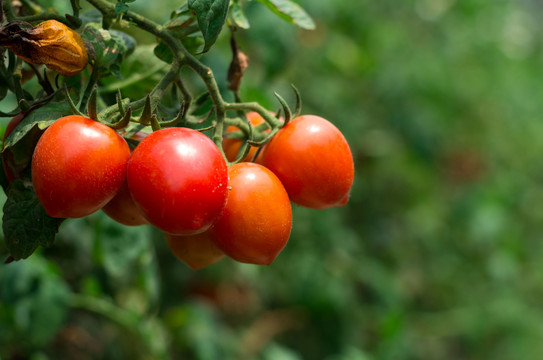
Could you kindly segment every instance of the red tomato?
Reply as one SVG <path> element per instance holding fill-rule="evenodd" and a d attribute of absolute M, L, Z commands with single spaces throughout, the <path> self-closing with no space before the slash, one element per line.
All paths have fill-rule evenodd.
<path fill-rule="evenodd" d="M 102 209 L 110 218 L 124 225 L 131 226 L 137 226 L 149 223 L 134 202 L 128 187 L 127 180 L 125 182 L 119 191 L 112 200 L 107 203 Z M 131 137 L 131 138 L 141 142 L 148 134 L 142 132 L 138 132 Z"/>
<path fill-rule="evenodd" d="M 26 112 L 21 112 L 12 118 L 6 127 L 3 138 L 2 146 L 2 150 L 4 149 L 5 141 L 9 136 L 15 129 L 24 119 L 26 115 Z M 15 180 L 21 176 L 15 175 L 12 170 L 8 164 L 10 160 L 6 158 L 5 154 L 2 154 L 2 166 L 7 179 L 10 184 Z"/>
<path fill-rule="evenodd" d="M 184 236 L 178 236 L 165 233 L 165 237 L 172 253 L 181 261 L 194 270 L 197 270 L 213 264 L 225 257 L 225 255 L 211 240 L 208 231 L 199 234 Z"/>
<path fill-rule="evenodd" d="M 121 188 L 111 201 L 108 202 L 102 209 L 110 218 L 124 225 L 131 226 L 137 226 L 149 223 L 136 205 L 133 200 L 126 181 Z"/>
<path fill-rule="evenodd" d="M 217 219 L 225 205 L 227 196 L 228 176 L 226 164 L 217 146 L 206 136 L 194 130 L 186 128 L 166 128 L 152 133 L 139 143 L 129 160 L 127 177 L 129 189 L 135 202 L 150 223 L 165 232 L 176 235 L 189 235 L 205 231 Z"/>
<path fill-rule="evenodd" d="M 22 122 L 26 115 L 26 112 L 21 112 L 13 117 L 10 121 L 6 127 L 3 138 L 3 142 L 2 147 L 3 149 L 5 141 L 9 136 L 21 122 Z"/>
<path fill-rule="evenodd" d="M 265 147 L 262 158 L 262 164 L 274 172 L 282 182 L 289 195 L 291 201 L 299 205 L 316 209 L 322 209 L 337 206 L 343 206 L 348 202 L 350 191 L 354 177 L 354 167 L 352 155 L 348 144 L 341 132 L 331 123 L 325 119 L 317 116 L 305 115 L 294 119 L 282 128 Z"/>
<path fill-rule="evenodd" d="M 49 126 L 39 140 L 34 151 L 31 165 L 32 173 L 32 180 L 37 197 L 49 215 L 53 217 L 76 218 L 88 215 L 100 209 L 113 198 L 124 182 L 126 177 L 126 168 L 130 153 L 129 148 L 125 140 L 113 130 L 105 125 L 79 115 L 71 115 L 59 119 Z"/>
<path fill-rule="evenodd" d="M 225 153 L 227 159 L 231 162 L 235 161 L 242 143 L 242 139 L 228 138 L 223 139 L 223 149 Z M 253 127 L 257 126 L 265 122 L 265 120 L 258 113 L 254 112 L 249 112 L 246 116 L 249 121 Z M 251 146 L 249 151 L 246 157 L 241 161 L 251 161 L 254 157 L 258 149 L 258 147 Z M 239 130 L 236 126 L 227 126 L 226 133 L 233 132 Z"/>
<path fill-rule="evenodd" d="M 292 215 L 290 202 L 287 194 L 278 178 L 269 170 L 258 164 L 248 162 L 235 164 L 228 169 L 230 188 L 227 204 L 221 216 L 210 230 L 211 238 L 220 249 L 230 257 L 240 262 L 267 265 L 271 264 L 285 246 L 289 238 L 292 225 Z"/>

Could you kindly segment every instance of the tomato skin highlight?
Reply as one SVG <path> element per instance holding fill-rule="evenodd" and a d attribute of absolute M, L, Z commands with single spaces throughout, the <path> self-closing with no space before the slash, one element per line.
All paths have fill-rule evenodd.
<path fill-rule="evenodd" d="M 164 233 L 168 245 L 173 255 L 192 269 L 194 270 L 198 270 L 213 264 L 219 261 L 225 257 L 225 254 L 212 242 L 208 231 L 199 234 L 184 236 L 178 236 Z"/>
<path fill-rule="evenodd" d="M 176 235 L 192 235 L 207 230 L 219 216 L 225 205 L 227 196 L 228 176 L 226 163 L 218 147 L 206 136 L 194 130 L 186 128 L 167 128 L 150 133 L 134 150 L 128 164 L 127 181 L 133 200 L 150 223 L 165 232 Z"/>
<path fill-rule="evenodd" d="M 86 216 L 100 209 L 112 199 L 125 181 L 127 164 L 130 154 L 129 148 L 125 140 L 113 130 L 105 125 L 79 115 L 71 115 L 59 119 L 46 129 L 37 144 L 33 154 L 31 166 L 32 172 L 32 180 L 37 197 L 49 215 L 53 217 L 68 218 L 77 218 Z"/>
<path fill-rule="evenodd" d="M 348 201 L 354 178 L 354 165 L 352 155 L 348 144 L 342 133 L 331 123 L 325 119 L 314 115 L 303 115 L 292 120 L 279 131 L 264 148 L 261 163 L 275 173 L 281 181 L 287 191 L 292 202 L 305 207 L 316 209 L 322 209 L 345 205 Z"/>
<path fill-rule="evenodd" d="M 229 168 L 229 191 L 227 204 L 221 216 L 210 230 L 211 238 L 220 249 L 228 256 L 239 262 L 266 265 L 270 265 L 286 245 L 292 226 L 292 214 L 291 205 L 287 194 L 280 181 L 271 171 L 256 163 L 245 162 L 234 165 Z"/>

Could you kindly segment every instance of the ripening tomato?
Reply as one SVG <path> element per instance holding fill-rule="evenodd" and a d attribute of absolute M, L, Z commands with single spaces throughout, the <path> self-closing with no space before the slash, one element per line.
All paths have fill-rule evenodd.
<path fill-rule="evenodd" d="M 235 161 L 236 159 L 242 143 L 242 139 L 228 138 L 223 139 L 223 149 L 225 153 L 227 159 L 231 162 Z M 259 113 L 253 112 L 248 112 L 246 116 L 248 120 L 251 124 L 254 127 L 264 123 L 265 121 Z M 241 161 L 251 161 L 254 157 L 257 151 L 258 151 L 258 147 L 251 146 L 249 151 L 245 158 Z M 227 126 L 226 133 L 233 132 L 239 130 L 236 126 Z"/>
<path fill-rule="evenodd" d="M 127 181 L 133 200 L 151 224 L 165 232 L 176 235 L 188 235 L 202 232 L 209 228 L 222 212 L 227 199 L 228 174 L 226 164 L 219 149 L 209 138 L 195 130 L 184 128 L 166 128 L 152 133 L 139 143 L 133 152 L 128 163 Z"/>
<path fill-rule="evenodd" d="M 53 217 L 70 218 L 76 218 L 88 215 L 100 209 L 113 198 L 125 181 L 127 164 L 130 154 L 129 148 L 125 140 L 113 130 L 105 125 L 79 115 L 71 115 L 59 119 L 49 126 L 40 138 L 34 151 L 31 164 L 32 180 L 37 197 L 49 215 Z"/>
<path fill-rule="evenodd" d="M 149 223 L 136 205 L 133 200 L 126 181 L 125 182 L 117 193 L 102 209 L 109 217 L 123 225 L 130 226 L 137 226 Z"/>
<path fill-rule="evenodd" d="M 281 181 L 287 191 L 292 202 L 299 205 L 316 209 L 322 209 L 337 206 L 343 206 L 348 202 L 350 191 L 354 177 L 354 167 L 352 155 L 348 144 L 342 133 L 331 123 L 323 118 L 311 115 L 304 115 L 294 119 L 282 128 L 266 145 L 262 157 L 262 164 L 274 172 Z"/>
<path fill-rule="evenodd" d="M 21 112 L 13 117 L 10 121 L 6 127 L 3 138 L 2 146 L 2 150 L 4 150 L 5 142 L 9 136 L 15 129 L 24 119 L 26 115 L 26 112 Z M 6 154 L 2 152 L 1 162 L 2 160 L 2 166 L 7 179 L 9 183 L 11 183 L 18 178 L 20 178 L 20 174 L 15 175 L 13 171 L 8 164 L 13 162 L 8 156 L 6 159 Z"/>
<path fill-rule="evenodd" d="M 210 230 L 211 238 L 220 249 L 231 258 L 240 262 L 267 265 L 271 264 L 285 246 L 289 238 L 292 225 L 292 213 L 289 198 L 279 179 L 269 170 L 258 164 L 246 162 L 234 165 L 229 168 L 229 183 L 230 189 L 226 206 L 222 214 Z"/>
<path fill-rule="evenodd" d="M 165 233 L 165 237 L 172 253 L 181 261 L 190 267 L 191 269 L 196 270 L 206 267 L 215 263 L 225 257 L 225 255 L 213 242 L 210 238 L 208 231 L 198 234 L 185 236 L 173 235 Z"/>
<path fill-rule="evenodd" d="M 15 129 L 24 119 L 27 113 L 28 112 L 21 112 L 13 117 L 10 121 L 6 127 L 3 138 L 3 141 L 2 148 L 4 148 L 4 144 L 6 140 L 9 136 Z"/>
<path fill-rule="evenodd" d="M 127 180 L 123 185 L 116 195 L 102 209 L 110 218 L 126 226 L 137 226 L 149 223 L 134 202 L 128 187 Z M 141 142 L 147 135 L 146 133 L 138 132 L 130 138 Z"/>

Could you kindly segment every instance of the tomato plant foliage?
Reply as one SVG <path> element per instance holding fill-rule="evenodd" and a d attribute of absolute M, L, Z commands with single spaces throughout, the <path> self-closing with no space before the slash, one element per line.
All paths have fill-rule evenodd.
<path fill-rule="evenodd" d="M 188 0 L 188 8 L 196 13 L 199 26 L 205 41 L 204 52 L 208 50 L 215 42 L 218 36 L 221 31 L 227 15 L 230 1 L 228 0 Z"/>
<path fill-rule="evenodd" d="M 59 227 L 63 220 L 58 218 L 53 218 L 48 215 L 36 196 L 31 186 L 27 185 L 20 179 L 11 184 L 7 194 L 8 198 L 4 206 L 3 224 L 2 225 L 7 247 L 14 259 L 22 259 L 26 258 L 32 254 L 38 246 L 48 247 L 52 245 Z"/>
<path fill-rule="evenodd" d="M 280 108 L 276 113 L 254 101 L 242 101 L 239 90 L 249 61 L 236 39 L 237 29 L 250 29 L 250 20 L 245 13 L 247 2 L 239 0 L 188 0 L 172 11 L 168 20 L 160 24 L 134 11 L 133 0 L 87 0 L 90 9 L 82 11 L 77 0 L 71 2 L 72 12 L 61 16 L 55 9 L 39 11 L 24 4 L 20 9 L 4 3 L 6 18 L 0 29 L 0 98 L 10 95 L 16 99 L 16 108 L 0 115 L 14 118 L 2 146 L 2 186 L 7 195 L 3 221 L 5 240 L 12 259 L 25 259 L 40 246 L 51 247 L 61 224 L 67 219 L 85 217 L 101 209 L 117 222 L 131 226 L 150 225 L 164 232 L 175 255 L 194 269 L 210 265 L 226 255 L 238 261 L 269 265 L 284 247 L 289 237 L 292 221 L 288 182 L 283 188 L 281 169 L 239 162 L 254 160 L 289 121 L 296 122 L 301 109 L 300 93 L 295 89 L 296 107 L 294 113 L 282 96 L 276 94 Z M 202 62 L 201 54 L 209 52 L 224 30 L 230 30 L 232 57 L 227 76 L 229 94 L 222 90 L 212 70 Z M 258 0 L 259 4 L 289 23 L 306 30 L 315 28 L 313 20 L 299 4 L 289 0 Z M 139 44 L 133 33 L 140 30 L 155 39 L 149 44 Z M 205 85 L 203 93 L 198 93 L 188 70 Z M 35 47 L 49 42 L 56 46 Z M 38 12 L 29 17 L 28 11 Z"/>

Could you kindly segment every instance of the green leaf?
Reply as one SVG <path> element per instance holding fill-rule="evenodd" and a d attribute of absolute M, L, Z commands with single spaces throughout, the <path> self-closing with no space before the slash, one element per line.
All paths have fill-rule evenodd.
<path fill-rule="evenodd" d="M 172 10 L 171 17 L 173 19 L 181 15 L 185 15 L 185 14 L 189 13 L 189 11 L 187 3 L 184 3 L 181 5 L 173 11 Z"/>
<path fill-rule="evenodd" d="M 20 174 L 29 166 L 34 148 L 44 129 L 45 129 L 56 120 L 64 116 L 72 114 L 69 104 L 65 101 L 58 102 L 51 102 L 40 107 L 34 107 L 27 113 L 22 121 L 6 139 L 4 148 L 2 152 L 2 157 L 5 165 L 10 168 L 13 174 Z M 59 93 L 59 100 L 64 98 L 63 94 Z"/>
<path fill-rule="evenodd" d="M 129 8 L 125 3 L 118 1 L 115 6 L 115 15 L 118 15 L 126 12 Z"/>
<path fill-rule="evenodd" d="M 236 26 L 243 29 L 248 29 L 250 26 L 249 22 L 244 13 L 241 5 L 239 1 L 235 0 L 232 4 L 230 9 L 232 18 L 233 21 Z"/>
<path fill-rule="evenodd" d="M 303 29 L 310 30 L 315 29 L 315 24 L 313 20 L 306 12 L 301 6 L 289 0 L 256 0 L 264 4 L 269 8 L 277 15 L 281 18 L 288 22 L 297 26 Z"/>
<path fill-rule="evenodd" d="M 188 5 L 189 9 L 195 11 L 200 29 L 203 35 L 205 43 L 204 48 L 202 52 L 206 52 L 214 44 L 220 33 L 225 22 L 229 6 L 229 0 L 188 0 Z"/>
<path fill-rule="evenodd" d="M 190 52 L 192 54 L 196 54 L 199 48 L 200 49 L 204 43 L 204 41 L 201 36 L 187 36 L 183 38 L 182 37 L 181 41 L 186 50 Z"/>
<path fill-rule="evenodd" d="M 120 44 L 120 47 L 126 52 L 122 55 L 125 57 L 132 54 L 135 50 L 137 43 L 135 39 L 131 36 L 125 32 L 113 29 L 109 30 L 109 31 L 112 37 L 117 44 Z"/>
<path fill-rule="evenodd" d="M 7 195 L 8 197 L 3 209 L 4 213 L 2 226 L 4 234 L 6 245 L 12 257 L 17 260 L 26 258 L 32 254 L 38 246 L 48 247 L 52 245 L 60 225 L 64 219 L 54 218 L 50 217 L 38 200 L 32 187 L 27 185 L 21 180 L 17 180 L 9 187 Z"/>
<path fill-rule="evenodd" d="M 90 23 L 101 23 L 102 21 L 102 14 L 99 10 L 95 9 L 91 9 L 89 10 L 81 13 L 79 17 L 82 21 L 82 25 L 85 26 Z"/>
<path fill-rule="evenodd" d="M 161 42 L 153 49 L 154 54 L 161 60 L 169 64 L 173 63 L 173 53 L 169 47 L 165 44 L 165 43 Z"/>
<path fill-rule="evenodd" d="M 116 30 L 107 30 L 103 29 L 101 24 L 97 23 L 88 23 L 83 30 L 82 35 L 83 40 L 90 42 L 94 48 L 95 58 L 95 66 L 99 66 L 105 75 L 112 73 L 117 76 L 121 73 L 118 72 L 124 59 L 133 52 L 136 46 L 136 41 L 129 35 L 123 32 Z"/>
<path fill-rule="evenodd" d="M 24 119 L 7 138 L 4 145 L 5 148 L 11 148 L 20 141 L 35 128 L 41 130 L 45 129 L 56 120 L 64 116 L 71 115 L 72 111 L 66 101 L 59 101 L 57 102 L 51 102 L 40 107 L 32 109 L 25 117 Z"/>

